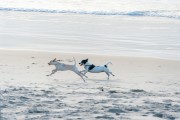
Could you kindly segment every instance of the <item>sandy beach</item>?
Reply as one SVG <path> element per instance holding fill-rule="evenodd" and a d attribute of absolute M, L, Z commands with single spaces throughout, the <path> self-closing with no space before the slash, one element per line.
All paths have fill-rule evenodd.
<path fill-rule="evenodd" d="M 105 56 L 95 55 L 62 53 L 46 52 L 40 52 L 1 50 L 0 53 L 0 78 L 1 80 L 0 84 L 1 88 L 0 117 L 2 119 L 16 119 L 20 120 L 41 119 L 87 119 L 91 120 L 96 119 L 113 119 L 150 120 L 168 119 L 172 120 L 180 118 L 179 113 L 180 103 L 179 99 L 180 95 L 179 81 L 180 61 L 169 60 L 153 58 L 144 58 L 121 56 Z M 76 58 L 77 62 L 87 57 L 96 65 L 104 64 L 110 61 L 114 64 L 108 66 L 116 76 L 107 80 L 107 76 L 103 73 L 98 74 L 88 73 L 88 79 L 86 79 L 86 83 L 75 74 L 70 71 L 65 71 L 59 72 L 50 77 L 45 76 L 50 73 L 54 66 L 48 66 L 47 63 L 54 58 L 66 60 L 67 59 L 72 59 L 72 55 Z M 72 62 L 64 61 L 68 64 L 75 64 Z M 84 69 L 78 65 L 79 70 Z"/>
<path fill-rule="evenodd" d="M 180 33 L 180 4 L 179 0 L 133 0 L 115 0 L 111 1 L 105 0 L 43 0 L 1 0 L 0 3 L 0 120 L 180 120 Z M 55 58 L 60 59 L 62 63 L 74 65 L 73 56 L 76 60 L 78 69 L 81 71 L 85 69 L 78 64 L 81 60 L 89 58 L 89 62 L 97 66 L 112 62 L 108 67 L 115 75 L 108 80 L 106 73 L 87 73 L 88 78 L 85 78 L 85 83 L 81 78 L 71 71 L 60 71 L 51 76 L 47 76 L 54 68 L 54 66 L 49 66 L 47 63 Z"/>

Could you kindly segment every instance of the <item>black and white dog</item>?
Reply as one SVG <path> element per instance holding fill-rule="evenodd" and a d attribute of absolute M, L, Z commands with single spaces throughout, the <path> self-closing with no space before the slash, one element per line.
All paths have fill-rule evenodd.
<path fill-rule="evenodd" d="M 111 73 L 112 76 L 115 76 L 109 69 L 107 65 L 109 64 L 113 64 L 110 62 L 107 63 L 107 64 L 100 66 L 95 66 L 95 65 L 88 62 L 88 59 L 84 59 L 86 60 L 83 60 L 79 63 L 81 67 L 83 64 L 85 69 L 86 70 L 80 71 L 85 73 L 83 73 L 84 75 L 88 72 L 95 73 L 105 72 L 108 76 L 108 80 Z"/>

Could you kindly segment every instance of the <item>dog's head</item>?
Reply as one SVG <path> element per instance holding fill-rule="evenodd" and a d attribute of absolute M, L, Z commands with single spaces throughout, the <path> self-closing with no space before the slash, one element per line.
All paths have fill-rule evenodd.
<path fill-rule="evenodd" d="M 81 65 L 79 66 L 85 65 L 88 61 L 88 59 L 84 59 L 86 60 L 82 60 L 79 64 Z"/>
<path fill-rule="evenodd" d="M 52 60 L 47 64 L 50 65 L 55 65 L 59 62 L 57 61 L 63 61 L 61 60 L 56 60 L 56 58 Z"/>

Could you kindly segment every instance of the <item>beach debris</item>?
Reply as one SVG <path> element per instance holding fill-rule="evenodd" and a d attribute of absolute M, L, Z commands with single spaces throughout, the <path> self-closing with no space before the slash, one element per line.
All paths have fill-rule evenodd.
<path fill-rule="evenodd" d="M 105 90 L 103 89 L 105 88 L 101 87 L 96 88 L 103 92 Z"/>
<path fill-rule="evenodd" d="M 104 91 L 103 87 L 101 90 L 102 91 Z"/>

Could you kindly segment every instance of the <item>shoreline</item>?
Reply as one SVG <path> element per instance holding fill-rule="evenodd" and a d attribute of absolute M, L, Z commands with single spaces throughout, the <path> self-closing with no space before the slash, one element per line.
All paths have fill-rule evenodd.
<path fill-rule="evenodd" d="M 159 57 L 155 56 L 150 56 L 140 55 L 136 55 L 136 56 L 131 54 L 130 56 L 130 54 L 124 55 L 125 53 L 121 55 L 111 55 L 107 54 L 109 55 L 105 54 L 95 54 L 91 53 L 93 54 L 87 53 L 81 53 L 73 52 L 75 53 L 71 52 L 66 52 L 52 51 L 36 50 L 28 50 L 8 49 L 0 48 L 0 52 L 4 51 L 7 52 L 13 52 L 26 53 L 24 52 L 31 53 L 38 53 L 51 54 L 49 53 L 56 54 L 61 54 L 66 55 L 64 54 L 70 55 L 74 54 L 76 55 L 89 56 L 87 55 L 94 56 L 103 56 L 101 57 L 105 56 L 103 57 L 107 56 L 112 57 L 127 58 L 135 58 L 142 59 L 140 58 L 145 59 L 152 59 L 172 61 L 178 61 L 176 62 L 180 61 L 180 59 L 166 58 Z"/>

